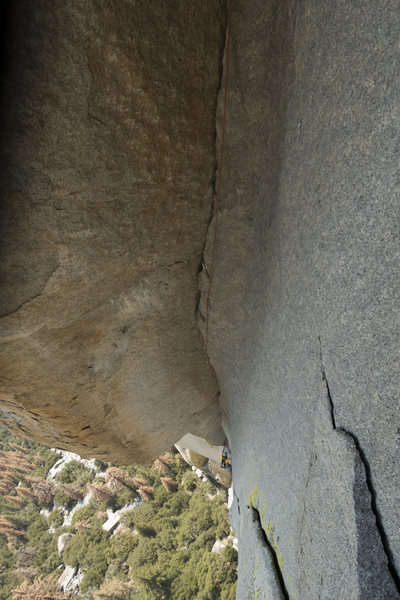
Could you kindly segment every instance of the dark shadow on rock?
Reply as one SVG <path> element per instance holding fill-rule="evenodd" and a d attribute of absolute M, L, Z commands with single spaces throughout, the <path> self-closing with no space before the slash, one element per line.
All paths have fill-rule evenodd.
<path fill-rule="evenodd" d="M 371 507 L 371 495 L 367 485 L 365 467 L 358 453 L 355 457 L 355 466 L 353 494 L 357 535 L 357 553 L 360 596 L 363 600 L 392 600 L 400 598 L 388 568 L 388 562 L 376 526 L 375 516 Z"/>

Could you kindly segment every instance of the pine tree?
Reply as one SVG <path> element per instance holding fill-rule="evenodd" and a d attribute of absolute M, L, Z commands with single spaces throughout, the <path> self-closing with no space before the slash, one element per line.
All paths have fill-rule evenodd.
<path fill-rule="evenodd" d="M 137 591 L 132 581 L 126 582 L 122 581 L 118 579 L 111 579 L 111 580 L 103 582 L 98 590 L 94 591 L 93 596 L 93 600 L 127 600 L 132 597 L 132 593 Z"/>
<path fill-rule="evenodd" d="M 91 528 L 88 522 L 86 521 L 76 521 L 74 525 L 76 531 L 85 531 Z"/>
<path fill-rule="evenodd" d="M 113 496 L 113 492 L 109 487 L 102 483 L 88 483 L 86 486 L 88 492 L 92 492 L 93 497 L 100 502 L 107 501 Z"/>
<path fill-rule="evenodd" d="M 150 500 L 154 495 L 154 488 L 149 486 L 140 486 L 138 489 L 138 491 L 142 498 L 146 501 Z"/>
<path fill-rule="evenodd" d="M 56 582 L 56 578 L 52 575 L 45 577 L 40 577 L 31 582 L 26 580 L 17 588 L 12 591 L 13 596 L 13 600 L 66 600 L 71 598 L 71 594 L 66 593 L 59 590 Z"/>
<path fill-rule="evenodd" d="M 26 567 L 31 566 L 38 552 L 36 548 L 24 546 L 18 550 L 17 554 L 18 558 L 17 567 Z"/>
<path fill-rule="evenodd" d="M 30 484 L 32 490 L 37 499 L 41 502 L 49 505 L 53 503 L 55 492 L 52 482 L 46 480 L 42 478 L 33 477 L 29 476 L 25 476 L 25 481 Z"/>
<path fill-rule="evenodd" d="M 21 486 L 18 486 L 16 489 L 17 494 L 18 494 L 28 501 L 32 501 L 36 499 L 36 496 L 32 489 Z"/>
<path fill-rule="evenodd" d="M 107 469 L 105 479 L 110 488 L 116 490 L 125 487 L 129 489 L 134 492 L 136 492 L 138 487 L 135 483 L 135 478 L 130 478 L 127 472 L 123 470 L 116 467 L 112 467 Z"/>
<path fill-rule="evenodd" d="M 77 487 L 69 484 L 57 483 L 57 489 L 61 491 L 65 494 L 70 498 L 76 501 L 83 499 L 84 495 L 84 493 Z"/>
<path fill-rule="evenodd" d="M 132 479 L 132 483 L 138 488 L 142 486 L 144 486 L 148 485 L 148 482 L 145 480 L 138 477 L 133 477 Z"/>
<path fill-rule="evenodd" d="M 31 566 L 20 566 L 22 567 L 17 567 L 14 572 L 15 572 L 17 576 L 23 579 L 30 581 L 32 581 L 36 576 L 38 572 L 37 569 Z"/>
<path fill-rule="evenodd" d="M 177 491 L 178 487 L 178 483 L 172 479 L 170 478 L 161 477 L 160 480 L 163 486 L 166 490 L 167 491 L 172 493 Z"/>
<path fill-rule="evenodd" d="M 22 497 L 16 496 L 4 496 L 7 501 L 13 504 L 18 507 L 21 507 L 25 505 L 25 501 Z"/>
<path fill-rule="evenodd" d="M 166 474 L 170 469 L 170 467 L 167 463 L 162 460 L 162 457 L 158 457 L 154 463 L 154 466 L 158 473 L 162 474 Z"/>

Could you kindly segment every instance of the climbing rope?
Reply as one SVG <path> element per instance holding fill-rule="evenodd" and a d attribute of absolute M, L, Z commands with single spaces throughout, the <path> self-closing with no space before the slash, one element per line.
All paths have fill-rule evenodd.
<path fill-rule="evenodd" d="M 224 102 L 221 139 L 220 154 L 218 168 L 218 175 L 217 192 L 215 204 L 215 221 L 213 241 L 211 262 L 209 270 L 208 289 L 206 299 L 205 335 L 205 347 L 207 351 L 208 341 L 209 311 L 209 302 L 214 272 L 215 251 L 216 245 L 220 201 L 221 193 L 222 174 L 224 147 L 226 118 L 227 99 L 228 87 L 229 61 L 230 47 L 231 25 L 232 0 L 229 0 L 228 11 L 227 38 L 225 65 L 225 79 Z"/>

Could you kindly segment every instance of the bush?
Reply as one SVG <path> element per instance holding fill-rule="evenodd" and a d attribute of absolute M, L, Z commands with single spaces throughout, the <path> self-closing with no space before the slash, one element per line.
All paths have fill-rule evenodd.
<path fill-rule="evenodd" d="M 223 557 L 226 562 L 229 563 L 234 566 L 237 566 L 238 562 L 238 553 L 236 549 L 235 549 L 231 546 L 226 546 L 223 551 L 222 554 Z"/>
<path fill-rule="evenodd" d="M 54 527 L 55 528 L 61 527 L 63 523 L 64 519 L 63 513 L 58 509 L 54 509 L 49 515 L 47 520 L 49 525 Z"/>
<path fill-rule="evenodd" d="M 94 464 L 97 470 L 101 472 L 103 472 L 107 470 L 108 464 L 101 460 L 96 458 L 94 461 Z"/>
<path fill-rule="evenodd" d="M 47 534 L 48 526 L 47 520 L 44 516 L 39 514 L 35 514 L 31 519 L 31 522 L 27 530 L 27 538 L 29 546 L 36 546 L 44 535 Z"/>
<path fill-rule="evenodd" d="M 57 474 L 56 481 L 66 484 L 73 484 L 79 487 L 85 487 L 86 483 L 91 482 L 94 478 L 94 473 L 90 470 L 86 468 L 84 464 L 76 460 L 72 460 L 65 465 L 61 472 Z"/>
<path fill-rule="evenodd" d="M 115 511 L 127 505 L 131 504 L 138 495 L 132 490 L 125 487 L 117 491 L 110 499 L 106 504 Z"/>
<path fill-rule="evenodd" d="M 164 512 L 166 508 L 170 515 L 178 516 L 188 508 L 189 504 L 189 497 L 187 493 L 183 490 L 179 490 L 167 503 L 164 507 Z"/>
<path fill-rule="evenodd" d="M 193 491 L 195 490 L 197 486 L 198 480 L 197 476 L 191 471 L 189 471 L 184 474 L 182 484 L 184 489 L 188 491 Z"/>
<path fill-rule="evenodd" d="M 139 506 L 134 508 L 131 510 L 126 512 L 121 515 L 121 523 L 126 527 L 134 527 L 136 522 L 149 522 L 153 520 L 156 515 L 156 511 L 153 503 L 144 503 Z"/>
<path fill-rule="evenodd" d="M 139 522 L 137 522 L 135 527 L 136 529 L 142 536 L 152 538 L 156 537 L 157 533 L 156 530 L 147 523 Z"/>
<path fill-rule="evenodd" d="M 55 496 L 54 500 L 57 507 L 63 507 L 67 510 L 71 510 L 75 505 L 77 501 L 72 498 L 62 490 L 58 490 L 55 495 Z"/>
<path fill-rule="evenodd" d="M 73 513 L 71 523 L 73 527 L 77 522 L 84 521 L 88 522 L 94 519 L 96 515 L 97 509 L 97 504 L 92 499 L 88 504 L 78 509 Z"/>
<path fill-rule="evenodd" d="M 103 581 L 108 566 L 105 549 L 103 546 L 95 546 L 90 548 L 86 557 L 85 563 L 87 565 L 84 570 L 84 575 L 80 587 L 80 591 L 84 592 L 92 588 L 98 588 Z"/>
<path fill-rule="evenodd" d="M 152 538 L 147 538 L 141 537 L 137 546 L 130 554 L 127 562 L 134 572 L 140 567 L 152 564 L 156 562 L 158 557 L 158 546 L 156 541 Z"/>
<path fill-rule="evenodd" d="M 109 563 L 114 560 L 116 560 L 120 563 L 125 562 L 128 558 L 129 554 L 136 548 L 139 542 L 139 537 L 131 532 L 129 531 L 125 531 L 121 532 L 117 532 L 113 537 L 112 535 L 110 542 L 110 546 L 108 550 L 107 558 Z"/>
<path fill-rule="evenodd" d="M 14 573 L 17 557 L 7 546 L 7 540 L 5 535 L 0 534 L 0 566 L 1 564 L 0 573 L 0 600 L 8 600 L 12 597 L 11 590 L 15 588 L 20 581 L 16 574 Z"/>
<path fill-rule="evenodd" d="M 103 582 L 99 589 L 93 593 L 93 600 L 128 600 L 132 597 L 131 595 L 135 590 L 134 586 L 132 582 L 123 582 L 118 579 L 110 579 L 112 580 Z"/>

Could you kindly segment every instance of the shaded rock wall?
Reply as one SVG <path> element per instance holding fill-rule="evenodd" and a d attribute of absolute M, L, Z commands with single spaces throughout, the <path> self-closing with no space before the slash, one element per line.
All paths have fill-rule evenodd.
<path fill-rule="evenodd" d="M 197 278 L 211 206 L 215 165 L 214 153 L 215 111 L 225 30 L 225 6 L 220 0 L 208 0 L 200 3 L 141 0 L 54 3 L 49 0 L 14 1 L 4 28 L 1 172 L 2 201 L 1 214 L 1 353 L 0 420 L 18 432 L 86 456 L 103 456 L 118 462 L 149 461 L 187 432 L 206 436 L 213 442 L 221 442 L 216 384 L 211 373 L 196 324 Z"/>

